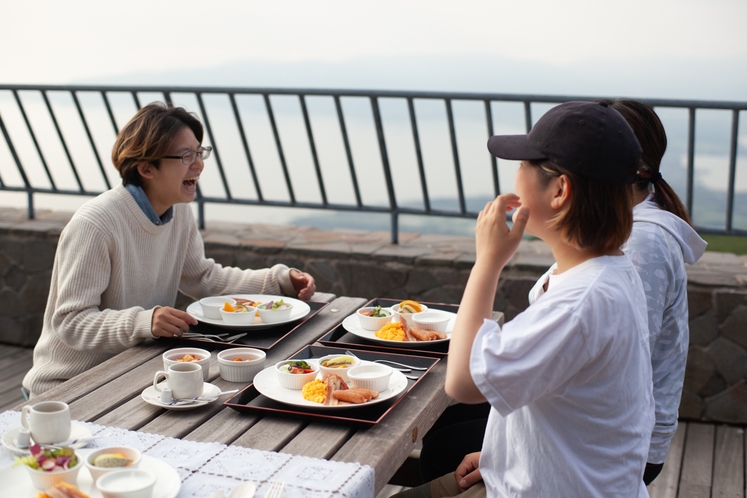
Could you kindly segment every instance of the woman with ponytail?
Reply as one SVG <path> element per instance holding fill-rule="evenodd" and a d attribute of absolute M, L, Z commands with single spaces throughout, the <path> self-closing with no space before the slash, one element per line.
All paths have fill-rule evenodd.
<path fill-rule="evenodd" d="M 693 264 L 701 257 L 707 245 L 692 228 L 688 214 L 679 198 L 661 175 L 660 163 L 667 146 L 667 138 L 662 123 L 652 108 L 634 100 L 619 99 L 607 102 L 628 121 L 642 147 L 641 164 L 634 187 L 633 229 L 629 238 L 622 248 L 624 252 L 632 261 L 643 281 L 647 304 L 656 419 L 643 480 L 648 484 L 654 480 L 661 470 L 668 453 L 671 440 L 677 428 L 677 419 L 685 372 L 689 340 L 686 263 Z"/>

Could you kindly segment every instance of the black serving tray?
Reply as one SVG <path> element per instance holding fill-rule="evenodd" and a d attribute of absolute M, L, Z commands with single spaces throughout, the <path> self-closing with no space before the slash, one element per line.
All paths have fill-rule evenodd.
<path fill-rule="evenodd" d="M 333 411 L 327 410 L 320 410 L 281 403 L 268 398 L 258 392 L 252 383 L 222 404 L 241 412 L 279 415 L 292 418 L 311 419 L 342 422 L 354 426 L 368 427 L 378 424 L 411 390 L 433 367 L 440 360 L 433 357 L 397 354 L 350 349 L 356 356 L 363 360 L 372 361 L 378 359 L 386 359 L 409 365 L 427 368 L 424 372 L 412 370 L 404 375 L 417 376 L 417 379 L 408 379 L 408 384 L 405 390 L 399 397 L 379 403 L 370 405 L 348 406 L 343 409 Z M 309 345 L 292 355 L 288 359 L 301 359 L 318 358 L 331 354 L 342 354 L 346 353 L 346 348 Z"/>
<path fill-rule="evenodd" d="M 440 358 L 447 355 L 449 342 L 442 342 L 417 348 L 397 347 L 369 341 L 349 332 L 340 324 L 318 340 L 319 343 L 333 347 L 365 349 L 366 350 L 402 354 L 411 354 L 421 356 L 430 356 Z M 368 302 L 363 307 L 377 306 L 390 307 L 401 302 L 401 299 L 375 298 Z M 454 304 L 422 302 L 430 309 L 435 309 L 457 313 L 459 306 Z"/>
<path fill-rule="evenodd" d="M 306 302 L 311 309 L 308 315 L 299 321 L 281 324 L 270 328 L 254 330 L 250 329 L 229 329 L 200 322 L 197 326 L 190 326 L 189 331 L 210 334 L 223 333 L 227 332 L 229 336 L 247 331 L 246 335 L 232 342 L 211 341 L 197 338 L 180 338 L 171 340 L 180 343 L 186 342 L 193 343 L 198 343 L 202 346 L 207 346 L 211 344 L 238 347 L 249 347 L 267 351 L 276 345 L 306 323 L 330 303 L 312 302 Z"/>

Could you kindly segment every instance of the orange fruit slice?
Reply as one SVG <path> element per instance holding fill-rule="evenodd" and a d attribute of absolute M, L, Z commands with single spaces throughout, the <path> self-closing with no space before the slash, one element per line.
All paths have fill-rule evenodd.
<path fill-rule="evenodd" d="M 229 302 L 225 302 L 223 308 L 224 311 L 229 312 L 235 312 L 236 310 Z"/>
<path fill-rule="evenodd" d="M 416 312 L 421 312 L 422 310 L 421 304 L 417 302 L 412 300 L 403 300 L 399 305 L 400 309 L 402 309 L 406 307 L 408 307 L 412 309 Z"/>

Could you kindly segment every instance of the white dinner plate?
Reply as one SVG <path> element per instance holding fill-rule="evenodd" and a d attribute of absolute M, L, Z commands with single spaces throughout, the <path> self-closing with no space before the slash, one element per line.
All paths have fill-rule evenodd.
<path fill-rule="evenodd" d="M 19 426 L 7 431 L 2 438 L 2 442 L 3 446 L 16 455 L 21 456 L 29 455 L 30 453 L 28 449 L 22 449 L 17 447 L 14 440 L 20 431 L 22 427 Z M 91 437 L 92 433 L 86 426 L 73 422 L 71 425 L 71 433 L 68 440 L 78 439 Z M 88 443 L 88 441 L 83 441 L 70 446 L 77 449 L 85 447 Z"/>
<path fill-rule="evenodd" d="M 154 386 L 152 384 L 142 392 L 141 396 L 143 400 L 152 405 L 169 410 L 187 410 L 197 408 L 213 402 L 217 399 L 217 397 L 210 400 L 196 400 L 188 404 L 172 405 L 163 404 L 160 400 L 160 392 L 156 391 Z M 204 383 L 203 390 L 201 396 L 214 395 L 220 392 L 220 388 L 210 383 Z M 158 385 L 162 387 L 167 387 L 167 381 L 163 381 Z"/>
<path fill-rule="evenodd" d="M 259 317 L 255 315 L 255 320 L 253 324 L 227 324 L 221 319 L 212 319 L 204 316 L 199 301 L 194 302 L 188 306 L 186 311 L 200 322 L 221 327 L 232 329 L 247 330 L 245 329 L 258 330 L 273 327 L 299 320 L 307 316 L 311 310 L 310 306 L 306 303 L 297 299 L 284 296 L 244 294 L 230 294 L 222 297 L 237 297 L 265 303 L 282 299 L 293 306 L 289 320 L 272 323 L 263 323 Z"/>
<path fill-rule="evenodd" d="M 437 311 L 451 316 L 447 326 L 446 333 L 447 339 L 439 339 L 431 341 L 394 341 L 381 339 L 375 336 L 375 331 L 367 330 L 361 327 L 357 314 L 353 314 L 345 318 L 342 324 L 345 329 L 352 334 L 369 341 L 395 347 L 415 349 L 427 347 L 431 345 L 447 342 L 450 340 L 457 314 L 451 312 L 439 310 L 428 310 L 431 311 Z"/>
<path fill-rule="evenodd" d="M 154 473 L 157 479 L 151 498 L 174 498 L 178 495 L 181 485 L 180 477 L 175 469 L 163 461 L 143 454 L 138 468 L 146 469 Z M 35 498 L 39 492 L 33 485 L 26 469 L 21 466 L 12 466 L 0 471 L 0 481 L 2 485 L 2 496 L 17 498 Z M 78 474 L 76 486 L 91 498 L 103 498 L 102 494 L 96 488 L 92 477 L 82 460 L 95 449 L 82 449 L 76 451 L 82 467 Z"/>
<path fill-rule="evenodd" d="M 388 389 L 379 393 L 379 397 L 362 404 L 351 404 L 331 406 L 309 401 L 303 398 L 301 390 L 293 390 L 284 388 L 279 385 L 274 365 L 259 372 L 254 379 L 254 386 L 259 393 L 275 401 L 291 405 L 327 410 L 344 409 L 362 407 L 381 402 L 397 397 L 407 388 L 407 378 L 399 371 L 394 369 L 389 384 Z M 319 359 L 306 359 L 310 363 L 317 363 Z M 371 362 L 362 361 L 362 365 Z"/>

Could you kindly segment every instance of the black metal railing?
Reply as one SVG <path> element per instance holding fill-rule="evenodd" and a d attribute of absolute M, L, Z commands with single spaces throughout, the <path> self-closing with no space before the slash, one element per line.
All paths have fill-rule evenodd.
<path fill-rule="evenodd" d="M 143 97 L 182 105 L 181 100 L 192 100 L 188 110 L 197 112 L 205 127 L 207 141 L 213 146 L 218 175 L 214 190 L 222 190 L 222 195 L 198 189 L 198 223 L 205 226 L 205 204 L 238 204 L 390 214 L 391 242 L 398 242 L 399 215 L 424 215 L 475 219 L 480 207 L 470 209 L 471 197 L 465 191 L 463 164 L 454 109 L 457 103 L 477 103 L 482 109 L 471 120 L 483 120 L 484 139 L 494 134 L 496 104 L 520 105 L 523 123 L 516 126 L 516 134 L 529 131 L 533 123 L 533 108 L 573 100 L 593 100 L 598 97 L 522 95 L 468 93 L 329 90 L 319 89 L 84 86 L 0 85 L 0 129 L 18 177 L 16 182 L 4 179 L 12 164 L 0 169 L 0 190 L 27 193 L 28 217 L 34 218 L 34 198 L 35 194 L 97 195 L 117 182 L 116 171 L 105 168 L 101 152 L 109 150 L 120 127 L 142 105 Z M 747 224 L 734 223 L 738 157 L 744 158 L 744 144 L 740 153 L 739 126 L 740 114 L 747 109 L 747 102 L 640 99 L 658 109 L 673 109 L 686 112 L 686 137 L 683 142 L 685 178 L 679 192 L 692 215 L 695 201 L 696 113 L 713 110 L 730 112 L 730 128 L 726 158 L 728 183 L 720 194 L 724 196 L 723 223 L 696 224 L 701 231 L 710 233 L 747 234 Z M 325 180 L 325 166 L 316 135 L 330 129 L 312 126 L 313 116 L 309 109 L 309 98 L 331 99 L 333 107 L 328 116 L 337 128 L 344 152 L 346 182 L 354 199 L 348 202 L 334 201 L 331 194 L 343 189 Z M 247 126 L 246 103 L 237 99 L 255 97 L 263 104 L 286 194 L 282 200 L 265 195 L 262 179 L 263 164 L 259 164 L 252 151 L 256 145 Z M 296 149 L 301 139 L 283 139 L 273 98 L 297 98 L 313 174 L 300 190 L 307 194 L 313 190 L 315 200 L 301 200 L 295 188 L 288 152 Z M 386 135 L 388 123 L 382 116 L 382 102 L 407 104 L 398 132 L 408 128 L 417 178 L 408 180 L 406 188 L 398 193 Z M 442 102 L 448 131 L 451 171 L 429 171 L 424 152 L 438 140 L 427 143 L 421 137 L 422 118 L 415 107 L 423 102 Z M 365 100 L 369 106 L 380 171 L 356 165 L 349 127 L 352 112 L 344 110 L 344 102 Z M 501 192 L 498 162 L 483 147 L 481 151 L 490 170 L 481 184 L 483 198 L 493 197 Z M 434 175 L 438 178 L 453 178 L 452 190 L 456 208 L 446 209 L 442 198 L 435 199 L 432 190 Z M 362 193 L 369 175 L 383 175 L 384 198 L 364 202 Z M 71 128 L 77 128 L 76 148 L 86 142 L 89 167 L 84 175 L 70 145 Z M 249 175 L 255 195 L 243 198 L 229 179 L 240 170 Z M 234 127 L 238 141 L 231 154 L 222 145 L 223 138 L 215 125 L 228 122 Z M 204 100 L 222 98 L 221 119 L 214 122 L 210 117 L 211 109 Z M 61 151 L 53 162 L 42 143 L 49 140 L 55 136 Z M 32 155 L 40 168 L 39 176 L 29 175 L 26 163 Z M 107 123 L 92 124 L 92 108 L 98 109 Z M 126 95 L 132 109 L 121 111 L 124 105 L 111 103 L 115 96 L 119 102 Z M 54 177 L 64 170 L 68 176 L 67 187 Z M 104 139 L 100 136 L 108 125 L 112 127 Z M 5 116 L 11 114 L 15 117 L 12 127 Z M 124 116 L 119 122 L 115 110 Z M 34 107 L 32 120 L 28 107 Z"/>

